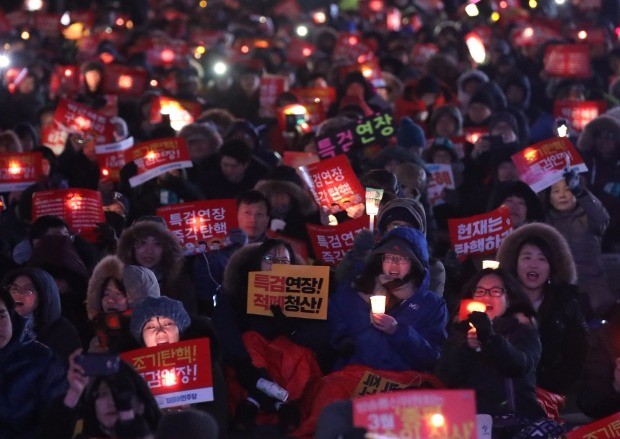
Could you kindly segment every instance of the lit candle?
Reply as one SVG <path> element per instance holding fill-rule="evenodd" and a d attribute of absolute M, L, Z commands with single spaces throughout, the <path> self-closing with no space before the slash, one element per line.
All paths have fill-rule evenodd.
<path fill-rule="evenodd" d="M 373 314 L 383 314 L 385 313 L 386 301 L 386 296 L 380 295 L 372 295 L 374 296 L 370 296 L 371 310 L 372 309 Z"/>

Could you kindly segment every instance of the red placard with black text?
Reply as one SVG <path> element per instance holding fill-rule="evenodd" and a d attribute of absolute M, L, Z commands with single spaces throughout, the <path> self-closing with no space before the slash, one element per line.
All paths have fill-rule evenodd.
<path fill-rule="evenodd" d="M 135 187 L 149 180 L 172 170 L 193 167 L 184 138 L 174 137 L 170 138 L 156 139 L 141 143 L 130 149 L 126 153 L 126 162 L 133 160 L 138 169 L 138 173 L 129 179 L 130 187 Z"/>
<path fill-rule="evenodd" d="M 354 172 L 346 155 L 342 154 L 332 158 L 324 160 L 320 162 L 300 167 L 299 172 L 302 179 L 312 194 L 317 204 L 323 209 L 332 213 L 336 213 L 354 205 L 365 202 L 365 191 Z"/>
<path fill-rule="evenodd" d="M 413 439 L 448 438 L 475 439 L 477 435 L 477 429 L 475 395 L 473 390 L 420 390 L 416 389 L 367 395 L 353 399 L 353 424 L 357 427 L 364 427 L 370 433 L 382 438 L 409 438 Z"/>
<path fill-rule="evenodd" d="M 539 142 L 511 156 L 522 181 L 528 184 L 534 192 L 540 192 L 561 179 L 565 168 L 568 166 L 577 172 L 582 173 L 588 171 L 587 167 L 570 140 L 564 137 L 558 137 Z"/>
<path fill-rule="evenodd" d="M 544 70 L 548 75 L 560 77 L 564 77 L 587 78 L 591 76 L 590 55 L 589 46 L 586 44 L 552 44 L 546 47 L 544 58 Z"/>
<path fill-rule="evenodd" d="M 56 108 L 53 118 L 54 121 L 67 129 L 94 136 L 97 144 L 103 144 L 113 142 L 113 127 L 108 118 L 86 105 L 82 104 L 63 98 L 61 98 Z"/>
<path fill-rule="evenodd" d="M 209 247 L 214 239 L 223 242 L 230 229 L 237 227 L 237 208 L 235 199 L 217 199 L 173 204 L 160 207 L 155 211 L 157 215 L 163 217 L 170 232 L 174 234 L 184 247 L 186 254 L 190 254 L 202 252 L 201 240 Z"/>
<path fill-rule="evenodd" d="M 512 231 L 512 226 L 507 207 L 502 206 L 492 211 L 465 218 L 452 218 L 448 219 L 450 239 L 457 257 L 462 260 L 471 255 L 481 255 L 493 253 L 498 249 L 502 241 Z"/>
<path fill-rule="evenodd" d="M 95 151 L 102 178 L 116 182 L 120 182 L 120 171 L 126 163 L 126 151 L 133 146 L 134 142 L 133 136 L 115 143 L 113 143 L 96 146 Z"/>
<path fill-rule="evenodd" d="M 42 174 L 42 154 L 39 152 L 27 152 L 25 153 L 0 153 L 0 192 L 4 192 L 21 191 L 39 180 Z"/>
<path fill-rule="evenodd" d="M 52 215 L 63 218 L 69 225 L 71 229 L 85 238 L 91 241 L 95 241 L 96 237 L 94 231 L 98 223 L 106 222 L 102 206 L 101 194 L 97 191 L 79 188 L 71 189 L 58 189 L 34 192 L 32 202 L 32 218 L 34 222 L 39 216 Z"/>
<path fill-rule="evenodd" d="M 342 260 L 347 252 L 353 248 L 353 242 L 356 235 L 363 229 L 369 227 L 369 215 L 363 215 L 362 217 L 346 221 L 335 226 L 330 226 L 311 224 L 306 224 L 310 242 L 316 259 L 327 265 L 335 265 Z"/>
<path fill-rule="evenodd" d="M 555 100 L 554 103 L 553 113 L 555 117 L 561 117 L 567 119 L 571 128 L 577 131 L 581 132 L 590 121 L 602 114 L 606 111 L 606 102 L 597 100 L 582 101 L 566 100 Z"/>
<path fill-rule="evenodd" d="M 166 344 L 129 351 L 121 354 L 122 359 L 132 365 L 135 370 L 144 378 L 160 408 L 166 408 L 186 405 L 210 401 L 214 399 L 210 349 L 210 340 L 206 338 L 198 338 L 170 344 Z"/>

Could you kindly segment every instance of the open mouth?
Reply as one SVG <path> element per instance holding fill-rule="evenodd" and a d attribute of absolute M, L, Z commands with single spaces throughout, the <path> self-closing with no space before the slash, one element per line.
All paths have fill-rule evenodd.
<path fill-rule="evenodd" d="M 531 281 L 536 281 L 538 280 L 540 276 L 539 273 L 533 272 L 529 272 L 527 273 L 526 274 L 526 278 Z"/>
<path fill-rule="evenodd" d="M 24 303 L 20 301 L 15 301 L 15 307 L 19 307 L 24 305 Z"/>

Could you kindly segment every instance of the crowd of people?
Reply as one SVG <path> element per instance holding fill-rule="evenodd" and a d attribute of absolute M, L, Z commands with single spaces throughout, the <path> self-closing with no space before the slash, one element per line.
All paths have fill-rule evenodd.
<path fill-rule="evenodd" d="M 610 267 L 620 250 L 620 7 L 617 1 L 426 1 L 370 0 L 326 2 L 212 0 L 208 2 L 149 0 L 91 2 L 86 0 L 6 1 L 0 7 L 0 158 L 35 151 L 42 156 L 42 172 L 32 186 L 0 195 L 0 438 L 90 438 L 365 437 L 366 431 L 353 423 L 352 399 L 362 378 L 369 372 L 412 389 L 474 389 L 477 413 L 492 416 L 494 438 L 559 437 L 575 426 L 562 416 L 576 411 L 593 421 L 620 411 L 619 290 Z M 331 226 L 364 217 L 363 203 L 322 209 L 293 163 L 283 164 L 287 152 L 305 153 L 319 160 L 320 140 L 374 114 L 388 114 L 395 128 L 391 137 L 341 149 L 363 187 L 383 189 L 375 229 L 359 230 L 345 256 L 330 267 L 327 320 L 291 317 L 275 303 L 267 316 L 248 312 L 249 272 L 270 271 L 277 265 L 326 265 L 314 250 L 306 224 Z M 124 360 L 113 374 L 90 376 L 82 361 L 84 353 L 116 354 L 206 337 L 209 341 L 214 400 L 161 410 L 143 378 Z M 135 185 L 137 166 L 129 160 L 114 179 L 101 167 L 94 132 L 59 125 L 57 107 L 64 99 L 85 105 L 110 121 L 115 142 L 183 138 L 193 167 L 172 170 Z M 235 224 L 222 240 L 184 247 L 156 209 L 176 203 L 235 199 Z M 558 181 L 537 193 L 523 181 L 511 157 L 532 144 L 566 135 L 588 168 L 579 174 L 568 162 Z M 447 221 L 488 212 L 500 206 L 508 208 L 512 230 L 485 259 L 497 259 L 500 268 L 483 268 L 481 256 L 456 257 Z M 34 214 L 31 198 L 39 191 L 70 188 L 99 191 L 106 218 L 89 238 L 73 228 L 66 217 Z M 579 44 L 589 49 L 588 76 L 550 72 L 544 55 L 552 44 Z M 118 65 L 147 77 L 139 94 L 110 93 L 106 77 Z M 152 114 L 160 96 L 188 103 L 198 112 L 180 127 L 168 115 Z M 315 90 L 317 103 L 333 92 L 328 105 L 304 119 L 287 117 L 284 109 L 303 102 L 300 90 Z M 431 165 L 449 165 L 455 185 L 431 196 Z M 599 110 L 584 120 L 556 112 L 558 104 L 597 103 Z M 286 77 L 287 86 L 266 106 L 264 77 Z M 460 303 L 469 300 L 483 302 L 485 310 L 459 313 Z M 474 33 L 486 50 L 483 61 L 467 42 Z M 373 312 L 370 298 L 385 296 L 385 312 Z M 58 131 L 63 144 L 50 143 L 50 130 Z M 58 19 L 55 26 L 40 26 L 44 17 Z"/>

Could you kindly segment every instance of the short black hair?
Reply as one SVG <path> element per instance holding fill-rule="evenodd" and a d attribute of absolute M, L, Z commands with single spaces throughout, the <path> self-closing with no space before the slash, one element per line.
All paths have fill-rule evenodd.
<path fill-rule="evenodd" d="M 226 156 L 234 159 L 241 163 L 245 164 L 249 162 L 252 156 L 252 150 L 250 146 L 245 142 L 241 140 L 236 139 L 232 139 L 227 141 L 223 143 L 219 151 L 220 157 Z"/>
<path fill-rule="evenodd" d="M 236 199 L 237 209 L 242 204 L 253 204 L 264 203 L 267 209 L 267 215 L 271 218 L 271 205 L 268 198 L 261 192 L 256 190 L 250 190 L 240 194 Z"/>
<path fill-rule="evenodd" d="M 68 223 L 60 217 L 52 215 L 45 215 L 38 218 L 33 223 L 31 227 L 30 234 L 30 239 L 42 239 L 47 233 L 50 228 L 56 228 L 65 227 L 70 230 Z"/>

